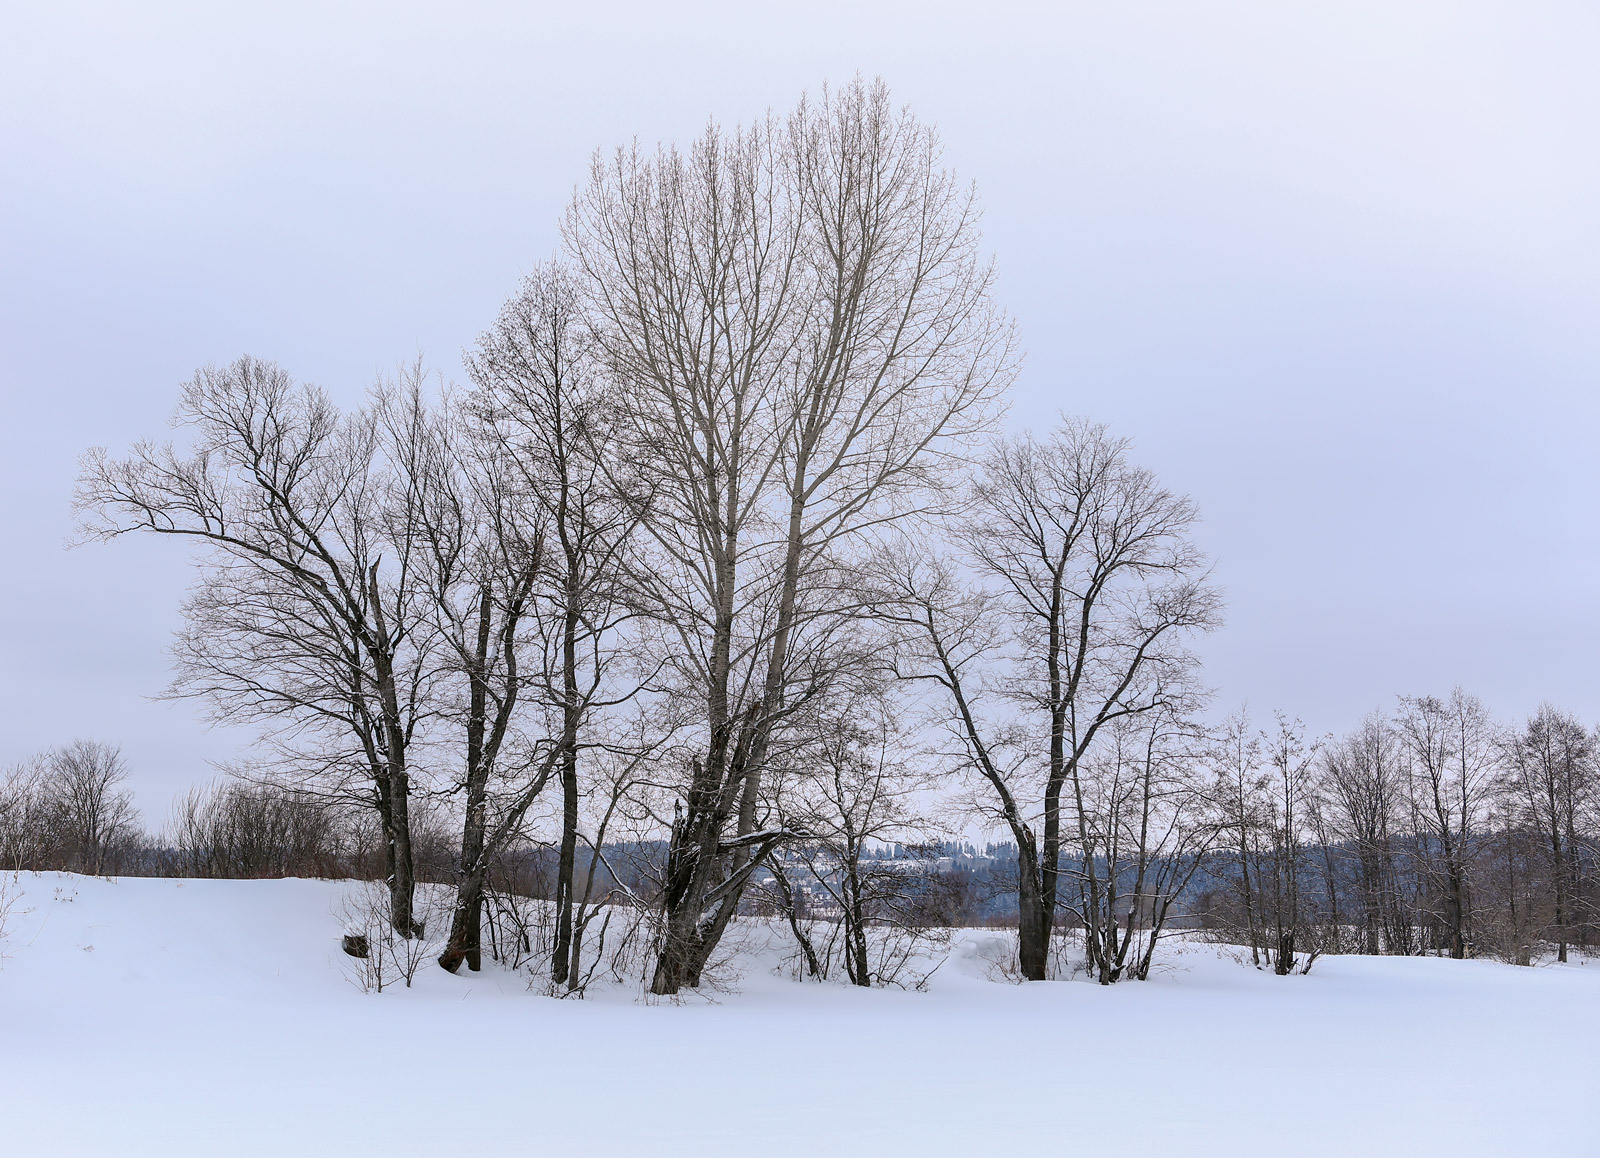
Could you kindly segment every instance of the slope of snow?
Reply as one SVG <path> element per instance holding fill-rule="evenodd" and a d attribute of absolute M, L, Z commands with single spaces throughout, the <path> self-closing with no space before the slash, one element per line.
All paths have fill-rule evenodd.
<path fill-rule="evenodd" d="M 1012 1152 L 1231 1155 L 1265 1151 L 1312 1155 L 1575 1155 L 1594 1152 L 1588 1108 L 1599 1071 L 1600 967 L 1527 968 L 1425 959 L 1325 958 L 1308 978 L 1272 978 L 1198 946 L 1178 951 L 1159 980 L 1104 988 L 1077 981 L 1021 987 L 989 980 L 979 958 L 983 934 L 967 934 L 925 994 L 795 984 L 753 960 L 739 991 L 709 1001 L 652 1005 L 615 991 L 586 1002 L 547 1000 L 504 971 L 453 977 L 429 965 L 413 989 L 363 995 L 348 980 L 337 913 L 347 884 L 309 881 L 179 881 L 22 874 L 0 966 L 0 1155 L 454 1155 L 470 1153 L 675 1154 L 988 1154 Z"/>

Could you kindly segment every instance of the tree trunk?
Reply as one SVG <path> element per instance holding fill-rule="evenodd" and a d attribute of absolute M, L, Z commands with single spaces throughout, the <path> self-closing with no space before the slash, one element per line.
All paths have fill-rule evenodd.
<path fill-rule="evenodd" d="M 1466 955 L 1467 937 L 1466 923 L 1467 919 L 1467 906 L 1465 894 L 1465 873 L 1457 850 L 1453 848 L 1448 851 L 1449 890 L 1450 954 L 1453 959 L 1464 959 Z"/>
<path fill-rule="evenodd" d="M 689 790 L 672 829 L 662 899 L 663 929 L 650 992 L 657 995 L 675 995 L 683 986 L 697 987 L 707 951 L 700 927 L 718 865 L 721 836 L 744 778 L 729 769 L 734 728 L 729 697 L 734 611 L 736 534 L 723 527 L 713 537 L 719 549 L 715 565 L 715 612 L 710 653 L 707 706 L 710 740 L 704 761 L 692 761 Z"/>
<path fill-rule="evenodd" d="M 869 959 L 865 927 L 866 919 L 859 874 L 859 850 L 851 847 L 845 885 L 847 906 L 845 913 L 847 949 L 850 981 L 856 986 L 870 987 L 871 983 Z"/>
<path fill-rule="evenodd" d="M 390 775 L 390 814 L 385 823 L 386 849 L 386 882 L 390 895 L 390 916 L 392 927 L 400 936 L 409 938 L 418 932 L 414 918 L 415 879 L 409 831 L 408 784 L 404 772 Z"/>
<path fill-rule="evenodd" d="M 807 975 L 814 978 L 821 978 L 823 974 L 813 943 L 801 925 L 795 893 L 781 864 L 775 856 L 770 865 L 782 898 L 786 916 L 792 932 L 806 960 Z"/>
<path fill-rule="evenodd" d="M 557 423 L 562 435 L 559 457 L 561 482 L 555 520 L 563 551 L 561 665 L 562 724 L 559 774 L 562 797 L 562 820 L 555 903 L 556 928 L 552 956 L 552 982 L 576 987 L 579 981 L 577 948 L 574 943 L 574 904 L 577 831 L 579 819 L 578 743 L 585 703 L 579 688 L 578 640 L 580 634 L 584 579 L 583 556 L 572 534 L 573 492 L 563 424 Z"/>
<path fill-rule="evenodd" d="M 406 765 L 406 734 L 402 722 L 389 638 L 378 582 L 378 565 L 374 563 L 368 575 L 368 586 L 378 646 L 371 648 L 381 713 L 384 764 L 387 792 L 387 807 L 384 812 L 391 922 L 395 932 L 406 939 L 420 932 L 414 921 L 415 878 L 409 819 L 409 781 Z"/>
<path fill-rule="evenodd" d="M 561 782 L 563 805 L 555 905 L 556 911 L 555 941 L 552 958 L 552 980 L 557 984 L 575 985 L 577 981 L 574 924 L 575 871 L 579 797 L 575 745 L 562 755 Z"/>
<path fill-rule="evenodd" d="M 486 586 L 480 594 L 475 648 L 469 664 L 469 711 L 467 724 L 466 779 L 467 799 L 460 852 L 457 867 L 457 893 L 448 940 L 438 962 L 446 971 L 455 972 L 465 959 L 471 972 L 481 969 L 480 929 L 487 861 L 485 856 L 489 760 L 485 748 L 487 701 L 486 667 L 493 612 L 490 592 Z"/>
<path fill-rule="evenodd" d="M 1047 910 L 1036 856 L 1030 843 L 1018 842 L 1019 968 L 1024 980 L 1043 981 L 1047 979 L 1049 945 L 1054 913 Z"/>
<path fill-rule="evenodd" d="M 467 810 L 457 875 L 457 889 L 448 939 L 438 962 L 447 971 L 456 972 L 464 960 L 472 972 L 481 969 L 481 919 L 488 864 L 485 856 L 486 784 L 469 782 Z"/>
<path fill-rule="evenodd" d="M 478 871 L 464 876 L 458 882 L 457 896 L 452 915 L 452 921 L 446 946 L 437 961 L 447 971 L 456 972 L 464 961 L 470 971 L 479 971 L 481 967 L 481 932 L 485 885 L 484 874 Z"/>
<path fill-rule="evenodd" d="M 725 725 L 714 730 L 706 764 L 694 761 L 687 801 L 673 826 L 662 903 L 664 919 L 657 964 L 650 991 L 657 995 L 674 995 L 684 987 L 696 987 L 714 941 L 708 944 L 701 924 L 719 865 L 720 837 L 732 808 L 731 789 L 738 787 L 739 777 L 729 784 L 723 772 L 731 727 Z"/>
<path fill-rule="evenodd" d="M 1565 964 L 1568 960 L 1568 933 L 1567 922 L 1569 907 L 1567 871 L 1558 822 L 1552 822 L 1551 841 L 1553 862 L 1554 892 L 1554 924 L 1558 938 L 1558 961 Z"/>
<path fill-rule="evenodd" d="M 1260 967 L 1260 937 L 1258 932 L 1255 908 L 1255 897 L 1250 875 L 1250 850 L 1248 832 L 1243 822 L 1240 824 L 1240 865 L 1244 907 L 1253 965 Z"/>
<path fill-rule="evenodd" d="M 1277 932 L 1274 966 L 1274 972 L 1282 977 L 1291 973 L 1295 962 L 1295 929 L 1291 926 L 1280 925 Z"/>

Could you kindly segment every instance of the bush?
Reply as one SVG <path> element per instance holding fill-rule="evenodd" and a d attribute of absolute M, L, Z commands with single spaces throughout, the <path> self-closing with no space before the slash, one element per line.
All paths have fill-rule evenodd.
<path fill-rule="evenodd" d="M 328 803 L 277 785 L 224 782 L 193 788 L 175 807 L 168 835 L 172 849 L 170 870 L 181 875 L 219 878 L 330 877 L 347 875 L 349 841 L 341 831 L 336 812 Z"/>

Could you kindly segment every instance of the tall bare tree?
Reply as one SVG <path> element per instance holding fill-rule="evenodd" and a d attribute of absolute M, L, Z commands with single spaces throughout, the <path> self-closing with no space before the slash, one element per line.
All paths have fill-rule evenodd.
<path fill-rule="evenodd" d="M 703 734 L 676 811 L 665 880 L 660 951 L 651 990 L 665 995 L 696 984 L 757 863 L 785 834 L 758 825 L 771 736 L 794 706 L 827 680 L 824 639 L 853 601 L 836 577 L 839 562 L 868 531 L 926 501 L 951 440 L 982 425 L 1012 370 L 1012 330 L 990 302 L 991 268 L 978 255 L 974 196 L 943 167 L 934 131 L 893 106 L 883 85 L 858 82 L 732 133 L 713 126 L 687 152 L 626 150 L 595 165 L 566 218 L 566 244 L 585 281 L 602 358 L 621 387 L 634 457 L 652 463 L 661 482 L 646 527 L 651 550 L 636 583 L 653 604 L 669 648 L 677 690 L 704 704 Z"/>
<path fill-rule="evenodd" d="M 1096 846 L 1079 768 L 1105 728 L 1124 717 L 1169 709 L 1196 662 L 1185 641 L 1219 622 L 1221 601 L 1209 581 L 1206 560 L 1190 539 L 1196 508 L 1128 459 L 1128 444 L 1092 423 L 1069 421 L 1046 439 L 1025 435 L 998 442 L 985 460 L 961 534 L 968 564 L 987 584 L 987 591 L 965 591 L 953 564 L 928 562 L 911 550 L 888 575 L 883 612 L 909 630 L 903 676 L 933 682 L 945 691 L 962 761 L 991 789 L 995 817 L 1010 830 L 1018 846 L 1020 969 L 1029 980 L 1044 980 L 1058 903 L 1065 826 L 1072 826 L 1079 847 Z M 1097 911 L 1103 903 L 1093 878 L 1086 904 Z"/>
<path fill-rule="evenodd" d="M 385 462 L 379 426 L 371 408 L 342 416 L 323 390 L 296 384 L 276 365 L 248 358 L 202 370 L 182 389 L 176 421 L 193 433 L 187 454 L 169 444 L 139 443 L 125 460 L 94 449 L 83 461 L 76 498 L 88 535 L 108 540 L 134 531 L 179 537 L 201 546 L 204 571 L 184 606 L 185 624 L 175 644 L 178 673 L 171 694 L 203 698 L 219 718 L 256 724 L 274 744 L 279 768 L 374 807 L 382 825 L 392 924 L 405 937 L 414 933 L 410 746 L 424 708 L 429 638 L 416 598 L 414 525 L 408 491 Z"/>

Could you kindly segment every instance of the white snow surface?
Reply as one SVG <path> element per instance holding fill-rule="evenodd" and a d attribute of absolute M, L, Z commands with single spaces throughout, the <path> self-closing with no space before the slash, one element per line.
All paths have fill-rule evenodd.
<path fill-rule="evenodd" d="M 981 959 L 986 933 L 965 933 L 925 994 L 797 983 L 775 971 L 775 956 L 751 955 L 737 990 L 681 1003 L 651 1003 L 617 986 L 579 1002 L 532 994 L 524 977 L 499 970 L 451 977 L 429 963 L 413 988 L 364 995 L 348 979 L 337 910 L 349 884 L 317 881 L 183 881 L 24 874 L 4 877 L 15 897 L 0 969 L 0 1155 L 453 1155 L 574 1154 L 950 1155 L 1115 1153 L 1125 1155 L 1579 1155 L 1593 1152 L 1600 966 L 1527 968 L 1432 959 L 1323 958 L 1308 977 L 1274 978 L 1203 945 L 1173 948 L 1158 979 L 1103 988 L 1080 980 L 1020 986 L 995 980 Z"/>

